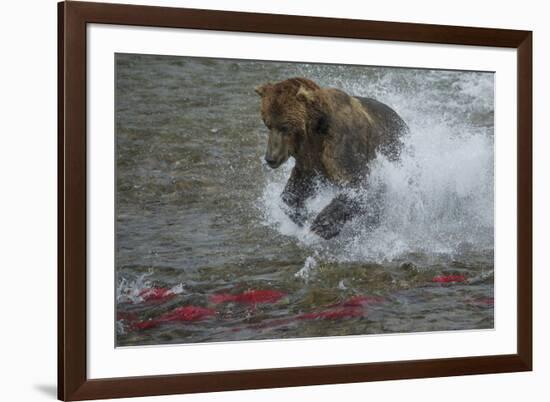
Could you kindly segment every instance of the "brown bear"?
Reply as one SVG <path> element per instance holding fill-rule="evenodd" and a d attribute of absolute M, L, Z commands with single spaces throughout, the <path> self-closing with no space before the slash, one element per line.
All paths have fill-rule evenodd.
<path fill-rule="evenodd" d="M 256 91 L 261 97 L 261 116 L 269 132 L 265 161 L 273 169 L 279 167 L 292 156 L 295 160 L 294 168 L 282 194 L 282 199 L 290 208 L 289 217 L 300 226 L 305 222 L 305 201 L 314 194 L 317 181 L 326 181 L 341 188 L 364 186 L 368 181 L 370 163 L 380 153 L 393 161 L 398 160 L 402 146 L 401 136 L 407 131 L 407 126 L 397 113 L 388 106 L 373 99 L 351 96 L 340 90 L 332 88 L 323 88 L 307 78 L 292 78 L 276 83 L 269 83 L 256 87 Z M 344 224 L 359 213 L 365 213 L 369 206 L 353 197 L 347 192 L 341 193 L 317 215 L 310 228 L 313 232 L 326 239 L 337 236 Z"/>

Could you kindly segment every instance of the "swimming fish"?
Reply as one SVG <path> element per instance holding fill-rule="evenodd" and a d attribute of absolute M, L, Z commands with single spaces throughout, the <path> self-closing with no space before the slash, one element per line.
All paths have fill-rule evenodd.
<path fill-rule="evenodd" d="M 166 288 L 146 288 L 140 291 L 139 295 L 145 302 L 150 301 L 158 301 L 165 300 L 173 298 L 176 294 L 172 289 Z"/>
<path fill-rule="evenodd" d="M 340 303 L 329 306 L 329 309 L 316 312 L 302 314 L 297 316 L 296 319 L 301 320 L 313 320 L 317 319 L 334 320 L 345 318 L 361 317 L 367 314 L 364 308 L 366 305 L 381 303 L 385 301 L 384 297 L 357 295 L 359 296 L 354 296 Z"/>
<path fill-rule="evenodd" d="M 245 328 L 257 330 L 291 324 L 298 321 L 317 320 L 335 320 L 347 318 L 363 317 L 367 315 L 366 310 L 355 307 L 342 307 L 338 308 L 333 308 L 316 312 L 305 313 L 286 318 L 269 320 L 259 324 L 255 324 L 244 328 L 238 328 L 233 331 L 237 332 Z"/>
<path fill-rule="evenodd" d="M 117 314 L 117 320 L 123 320 L 130 321 L 134 321 L 138 319 L 138 317 L 137 313 L 133 312 L 126 312 L 118 311 Z"/>
<path fill-rule="evenodd" d="M 341 305 L 345 307 L 362 307 L 371 304 L 376 304 L 384 302 L 386 300 L 382 297 L 378 296 L 354 296 L 344 301 Z"/>
<path fill-rule="evenodd" d="M 432 278 L 432 282 L 437 283 L 448 283 L 461 282 L 465 282 L 467 278 L 463 275 L 442 275 L 440 276 L 436 276 Z"/>
<path fill-rule="evenodd" d="M 214 304 L 220 304 L 229 302 L 233 302 L 247 304 L 275 303 L 285 296 L 287 295 L 282 292 L 274 290 L 250 290 L 239 294 L 228 294 L 224 293 L 218 294 L 214 294 L 209 297 L 209 301 Z"/>
<path fill-rule="evenodd" d="M 179 307 L 175 309 L 160 316 L 158 320 L 162 322 L 177 321 L 196 321 L 200 320 L 216 315 L 216 311 L 214 309 L 197 306 L 185 306 L 183 307 Z"/>
<path fill-rule="evenodd" d="M 216 315 L 216 311 L 213 309 L 196 306 L 183 306 L 185 307 L 180 307 L 163 314 L 156 319 L 141 321 L 133 323 L 133 327 L 140 330 L 152 328 L 157 326 L 160 324 L 168 322 L 194 322 L 206 319 Z"/>
<path fill-rule="evenodd" d="M 494 306 L 494 298 L 490 297 L 482 297 L 470 301 L 469 304 L 473 305 L 486 307 L 490 307 Z"/>

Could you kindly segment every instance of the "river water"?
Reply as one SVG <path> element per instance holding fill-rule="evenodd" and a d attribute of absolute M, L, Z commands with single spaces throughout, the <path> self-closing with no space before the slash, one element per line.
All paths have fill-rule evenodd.
<path fill-rule="evenodd" d="M 116 254 L 117 346 L 121 346 L 436 331 L 490 329 L 494 326 L 493 287 L 493 188 L 494 77 L 492 73 L 231 60 L 145 55 L 117 54 L 116 59 Z M 372 171 L 373 182 L 385 185 L 384 208 L 379 227 L 367 229 L 361 218 L 349 223 L 337 238 L 326 241 L 293 224 L 286 216 L 279 196 L 289 175 L 293 161 L 273 171 L 262 161 L 268 135 L 259 115 L 259 99 L 253 87 L 268 81 L 274 82 L 297 76 L 308 77 L 322 86 L 337 87 L 352 95 L 374 97 L 395 109 L 410 127 L 401 161 L 395 165 L 379 157 Z M 335 190 L 327 187 L 307 203 L 311 216 L 329 202 Z"/>

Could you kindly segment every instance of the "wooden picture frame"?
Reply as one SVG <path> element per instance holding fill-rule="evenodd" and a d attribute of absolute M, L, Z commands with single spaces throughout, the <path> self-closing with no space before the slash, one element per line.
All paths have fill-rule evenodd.
<path fill-rule="evenodd" d="M 326 384 L 525 371 L 532 370 L 532 32 L 525 31 L 355 20 L 142 6 L 75 2 L 59 2 L 58 9 L 58 214 L 58 397 L 62 400 L 76 400 L 204 392 Z M 239 371 L 118 378 L 88 379 L 87 368 L 86 310 L 87 225 L 86 90 L 86 26 L 90 23 L 264 33 L 379 40 L 498 47 L 517 49 L 517 150 L 518 181 L 517 202 L 517 354 L 373 363 L 266 369 Z"/>

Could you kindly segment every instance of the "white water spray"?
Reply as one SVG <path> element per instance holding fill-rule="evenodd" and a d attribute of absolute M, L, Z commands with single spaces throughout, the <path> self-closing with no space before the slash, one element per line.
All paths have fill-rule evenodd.
<path fill-rule="evenodd" d="M 338 238 L 326 241 L 309 232 L 309 225 L 314 217 L 336 195 L 332 188 L 322 188 L 318 195 L 307 202 L 310 219 L 304 227 L 298 227 L 286 216 L 280 196 L 292 168 L 292 161 L 271 174 L 259 203 L 265 223 L 286 236 L 294 236 L 299 243 L 312 248 L 326 257 L 340 261 L 390 261 L 407 253 L 452 254 L 466 245 L 482 250 L 493 249 L 494 154 L 493 149 L 493 74 L 478 73 L 395 69 L 371 69 L 362 77 L 348 78 L 323 70 L 324 66 L 312 66 L 304 75 L 312 78 L 322 85 L 338 87 L 353 95 L 373 97 L 386 103 L 397 111 L 410 126 L 410 133 L 404 138 L 405 150 L 399 163 L 394 164 L 381 157 L 374 161 L 370 182 L 385 186 L 383 198 L 384 209 L 379 227 L 368 229 L 361 217 L 348 223 Z M 312 263 L 308 259 L 303 269 L 312 267 Z"/>

